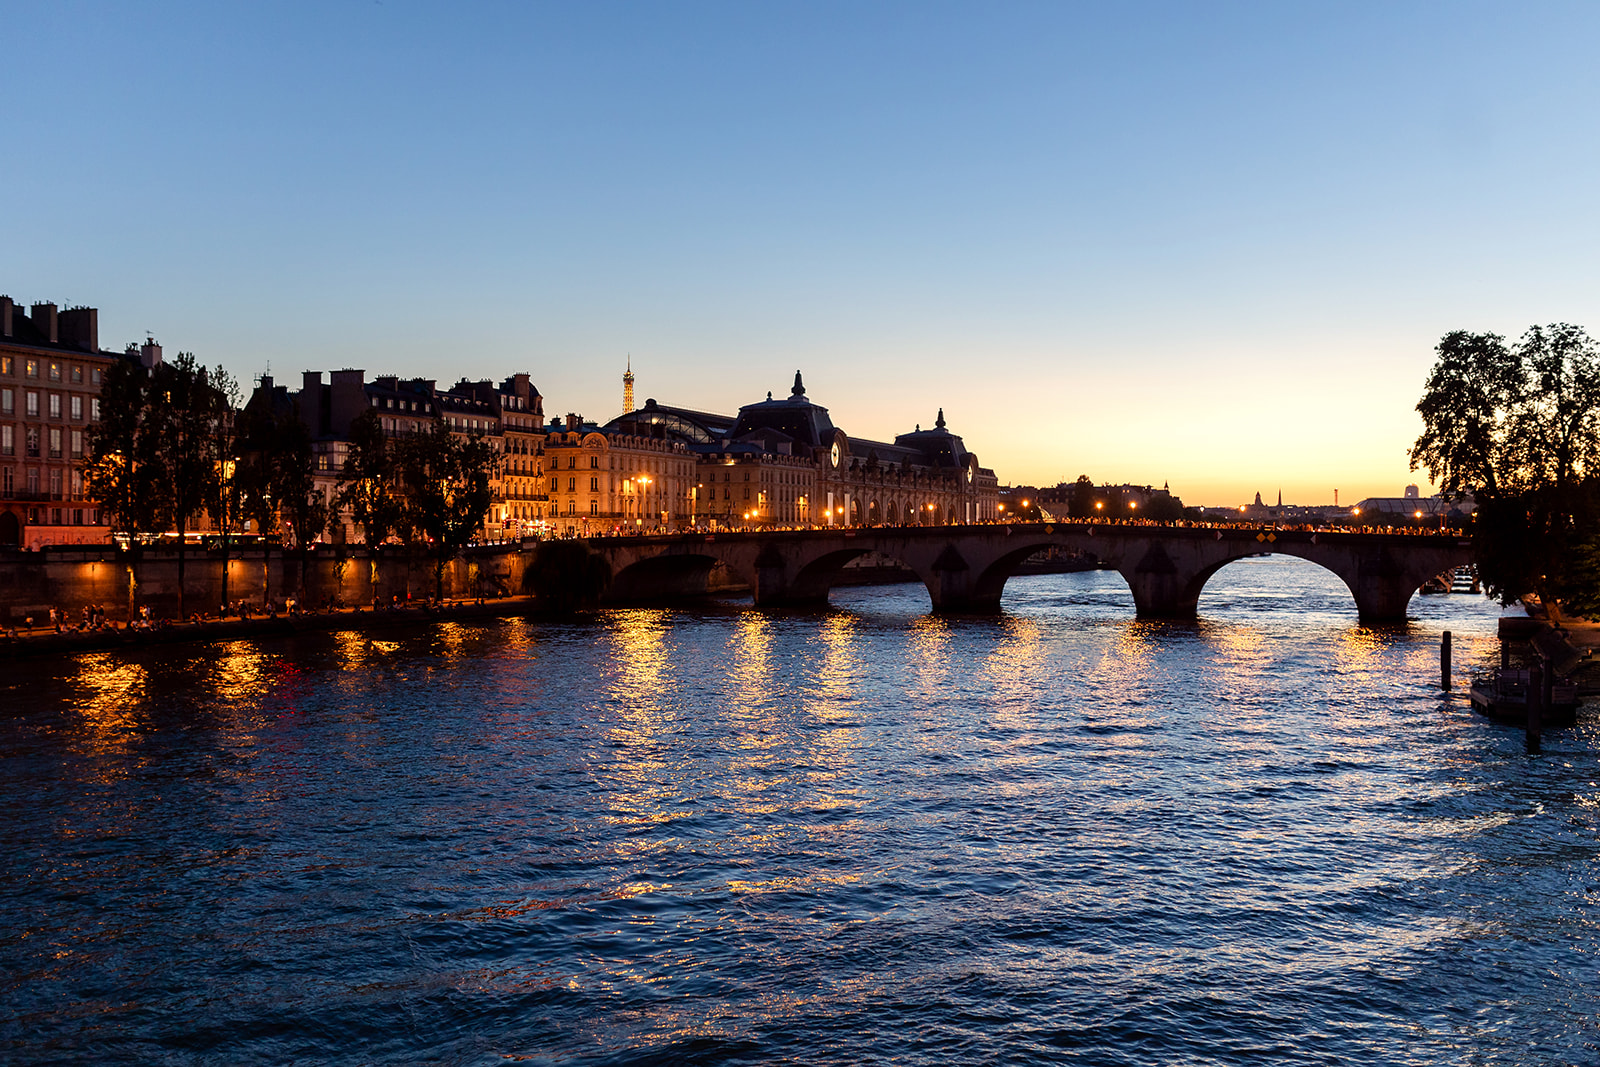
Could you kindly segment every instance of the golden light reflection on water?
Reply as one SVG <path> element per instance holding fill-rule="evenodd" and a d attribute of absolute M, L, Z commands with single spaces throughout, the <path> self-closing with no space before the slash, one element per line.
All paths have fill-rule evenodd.
<path fill-rule="evenodd" d="M 254 644 L 244 641 L 235 641 L 218 646 L 212 673 L 212 685 L 217 696 L 232 703 L 254 702 L 267 690 L 270 683 L 268 668 L 272 659 Z"/>
<path fill-rule="evenodd" d="M 761 612 L 749 611 L 743 613 L 728 640 L 731 662 L 729 673 L 731 696 L 730 716 L 737 719 L 757 716 L 773 696 L 774 666 L 772 659 L 774 624 L 771 618 Z"/>
<path fill-rule="evenodd" d="M 98 776 L 103 782 L 126 777 L 130 769 L 120 761 L 130 753 L 138 736 L 148 698 L 149 673 L 142 665 L 102 653 L 82 656 L 79 660 L 80 670 L 75 680 L 82 694 L 74 709 L 80 717 L 82 729 L 72 734 L 81 754 L 104 761 Z"/>
<path fill-rule="evenodd" d="M 908 666 L 923 692 L 930 694 L 946 691 L 952 683 L 952 622 L 943 616 L 926 615 L 913 620 L 910 629 L 908 647 Z"/>
<path fill-rule="evenodd" d="M 1050 673 L 1040 623 L 1030 618 L 1008 617 L 998 622 L 1002 638 L 995 643 L 983 665 L 982 682 L 992 696 L 989 717 L 991 722 L 1008 728 L 1021 728 L 1033 725 L 1035 704 L 1041 696 L 1040 681 Z"/>
<path fill-rule="evenodd" d="M 671 667 L 666 640 L 671 619 L 667 611 L 639 609 L 615 612 L 609 618 L 608 634 L 614 647 L 610 662 L 615 665 L 608 694 L 619 703 L 628 722 L 650 733 L 656 732 L 655 717 L 669 697 L 668 686 L 672 684 Z"/>
<path fill-rule="evenodd" d="M 607 770 L 615 787 L 611 797 L 612 810 L 606 821 L 612 824 L 637 826 L 669 822 L 687 815 L 682 806 L 684 791 L 677 770 L 682 756 L 672 752 L 673 725 L 668 709 L 673 701 L 674 679 L 666 640 L 672 616 L 667 611 L 639 609 L 610 613 L 606 635 L 613 647 L 607 660 L 612 666 L 611 682 L 604 690 L 613 712 L 606 738 L 617 754 Z M 635 846 L 620 840 L 614 850 L 623 855 Z M 646 852 L 660 847 L 655 843 L 635 843 L 646 845 Z"/>
<path fill-rule="evenodd" d="M 854 718 L 860 677 L 863 670 L 863 664 L 857 653 L 859 619 L 853 614 L 839 612 L 826 617 L 819 635 L 823 652 L 822 658 L 806 709 L 815 718 L 828 722 L 843 721 Z"/>

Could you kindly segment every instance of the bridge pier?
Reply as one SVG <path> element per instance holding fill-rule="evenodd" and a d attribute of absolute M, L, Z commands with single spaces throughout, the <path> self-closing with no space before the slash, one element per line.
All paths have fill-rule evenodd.
<path fill-rule="evenodd" d="M 933 611 L 942 614 L 995 614 L 1000 612 L 1000 586 L 990 589 L 983 588 L 980 571 L 971 566 L 953 544 L 949 544 L 935 559 L 926 572 L 919 574 L 929 592 Z"/>
<path fill-rule="evenodd" d="M 1209 561 L 1184 560 L 1185 567 L 1181 568 L 1161 541 L 1152 541 L 1133 567 L 1119 566 L 1118 570 L 1131 589 L 1138 617 L 1185 619 L 1197 617 L 1200 591 L 1215 566 L 1205 566 Z"/>
<path fill-rule="evenodd" d="M 1357 562 L 1355 580 L 1346 579 L 1357 605 L 1359 621 L 1363 624 L 1390 624 L 1405 623 L 1406 609 L 1413 595 L 1432 574 L 1422 569 L 1405 567 L 1386 549 L 1377 553 L 1362 556 Z"/>

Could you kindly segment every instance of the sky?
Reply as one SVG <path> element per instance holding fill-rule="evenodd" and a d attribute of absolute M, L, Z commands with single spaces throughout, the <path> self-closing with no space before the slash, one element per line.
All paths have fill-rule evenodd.
<path fill-rule="evenodd" d="M 1422 428 L 1414 411 L 1439 337 L 1457 328 L 1517 335 L 1531 324 L 1565 321 L 1600 329 L 1600 206 L 1595 179 L 1600 143 L 1600 4 L 915 2 L 452 4 L 381 0 L 304 4 L 8 3 L 0 90 L 7 136 L 0 294 L 99 308 L 103 348 L 152 337 L 246 381 L 347 367 L 452 382 L 530 372 L 551 417 L 575 411 L 602 423 L 621 412 L 621 372 L 631 357 L 639 397 L 719 412 L 788 390 L 795 371 L 847 433 L 881 440 L 932 422 L 938 410 L 1003 483 L 1166 483 L 1189 504 L 1234 505 L 1255 495 L 1309 505 L 1396 494 L 1411 480 L 1406 451 Z"/>

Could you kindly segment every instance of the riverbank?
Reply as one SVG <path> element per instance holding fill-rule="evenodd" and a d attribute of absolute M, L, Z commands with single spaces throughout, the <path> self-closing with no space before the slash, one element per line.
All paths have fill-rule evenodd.
<path fill-rule="evenodd" d="M 120 625 L 97 630 L 56 632 L 47 627 L 19 628 L 14 637 L 0 638 L 0 659 L 18 659 L 198 641 L 220 641 L 321 631 L 378 631 L 446 620 L 518 616 L 538 612 L 536 597 L 516 596 L 491 599 L 447 601 L 439 606 L 422 605 L 376 609 L 339 609 L 268 616 L 218 618 L 184 623 L 165 623 L 147 629 Z"/>

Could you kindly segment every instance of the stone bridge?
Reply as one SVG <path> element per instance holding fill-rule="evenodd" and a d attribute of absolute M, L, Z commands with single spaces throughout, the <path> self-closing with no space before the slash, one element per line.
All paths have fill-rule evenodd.
<path fill-rule="evenodd" d="M 1403 622 L 1410 598 L 1426 580 L 1472 560 L 1471 541 L 1457 536 L 1285 530 L 1239 527 L 1216 528 L 1069 522 L 928 527 L 877 527 L 596 539 L 588 543 L 612 567 L 607 602 L 654 600 L 705 594 L 712 571 L 720 564 L 753 591 L 755 603 L 762 606 L 824 606 L 844 564 L 871 551 L 902 562 L 927 586 L 936 613 L 997 613 L 1004 585 L 1024 560 L 1043 549 L 1056 548 L 1087 554 L 1119 572 L 1128 583 L 1140 616 L 1182 618 L 1195 616 L 1200 595 L 1210 577 L 1229 562 L 1266 552 L 1292 555 L 1315 563 L 1337 574 L 1351 591 L 1362 623 Z"/>

